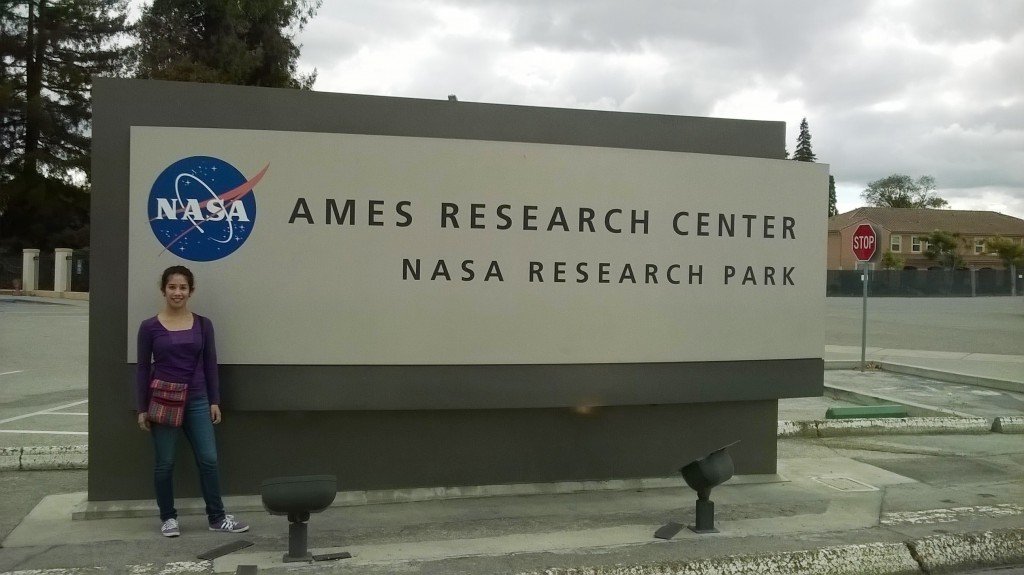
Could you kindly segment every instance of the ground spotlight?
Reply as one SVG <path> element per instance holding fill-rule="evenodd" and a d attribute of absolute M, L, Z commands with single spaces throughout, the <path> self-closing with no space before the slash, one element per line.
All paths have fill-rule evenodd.
<path fill-rule="evenodd" d="M 718 531 L 714 526 L 714 504 L 710 499 L 711 489 L 723 483 L 732 477 L 734 473 L 734 465 L 731 457 L 726 450 L 739 442 L 735 441 L 715 450 L 703 457 L 689 463 L 681 468 L 680 472 L 688 486 L 697 492 L 695 525 L 690 525 L 689 529 L 697 533 L 717 533 Z M 679 523 L 670 522 L 658 530 L 655 534 L 655 538 L 670 539 L 683 527 Z"/>
<path fill-rule="evenodd" d="M 289 544 L 288 551 L 283 558 L 284 562 L 312 561 L 314 557 L 307 550 L 307 523 L 311 513 L 318 513 L 328 508 L 335 499 L 337 488 L 336 476 L 330 475 L 311 475 L 273 478 L 263 481 L 261 485 L 261 495 L 264 508 L 272 515 L 287 515 L 289 522 Z"/>

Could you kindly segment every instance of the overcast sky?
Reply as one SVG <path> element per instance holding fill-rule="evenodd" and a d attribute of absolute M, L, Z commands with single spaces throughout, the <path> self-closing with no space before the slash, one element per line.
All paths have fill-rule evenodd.
<path fill-rule="evenodd" d="M 840 212 L 863 206 L 860 194 L 868 182 L 895 173 L 935 176 L 940 194 L 956 209 L 994 210 L 1024 219 L 1024 2 L 1013 0 L 760 1 L 604 0 L 325 0 L 317 15 L 296 38 L 302 44 L 301 69 L 319 71 L 315 90 L 436 99 L 455 93 L 462 101 L 781 121 L 787 122 L 787 149 L 793 153 L 801 117 L 808 120 L 815 154 L 836 176 Z"/>

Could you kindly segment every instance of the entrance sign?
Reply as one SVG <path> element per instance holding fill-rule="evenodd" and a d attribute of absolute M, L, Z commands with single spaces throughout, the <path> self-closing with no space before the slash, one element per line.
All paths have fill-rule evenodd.
<path fill-rule="evenodd" d="M 273 452 L 276 467 L 300 469 L 315 460 L 321 472 L 344 477 L 347 490 L 370 490 L 592 481 L 663 477 L 666 469 L 732 442 L 736 474 L 775 474 L 779 399 L 820 396 L 823 388 L 826 165 L 785 160 L 785 123 L 515 106 L 176 82 L 94 78 L 92 99 L 92 285 L 89 355 L 90 454 L 89 502 L 152 498 L 147 466 L 123 464 L 152 457 L 147 440 L 125 441 L 125 428 L 133 419 L 137 325 L 159 309 L 158 275 L 170 265 L 185 265 L 197 272 L 193 306 L 216 325 L 221 393 L 231 424 L 217 440 L 225 453 Z M 224 494 L 257 494 L 268 467 L 265 458 L 235 457 L 224 460 Z M 352 452 L 378 454 L 372 465 L 350 465 Z M 185 481 L 185 497 L 199 496 L 193 481 Z"/>
<path fill-rule="evenodd" d="M 852 240 L 853 251 L 858 260 L 863 262 L 871 260 L 875 253 L 877 248 L 877 236 L 873 227 L 867 224 L 860 224 L 854 232 Z"/>
<path fill-rule="evenodd" d="M 566 364 L 761 360 L 821 357 L 825 222 L 815 198 L 828 166 L 778 160 L 659 151 L 529 143 L 349 134 L 134 126 L 131 130 L 129 272 L 132 278 L 156 278 L 164 267 L 181 263 L 197 269 L 196 306 L 215 318 L 218 331 L 237 335 L 218 339 L 218 353 L 223 364 L 371 365 Z M 153 285 L 140 280 L 128 287 L 128 333 L 153 312 Z M 134 337 L 130 337 L 125 359 L 135 361 Z"/>

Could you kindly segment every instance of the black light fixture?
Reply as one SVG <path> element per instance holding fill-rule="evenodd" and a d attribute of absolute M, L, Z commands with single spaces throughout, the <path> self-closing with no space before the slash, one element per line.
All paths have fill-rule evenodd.
<path fill-rule="evenodd" d="M 734 473 L 734 465 L 731 457 L 726 450 L 740 441 L 735 441 L 711 452 L 706 456 L 689 463 L 681 468 L 680 472 L 688 486 L 697 492 L 695 525 L 687 527 L 692 531 L 702 534 L 719 532 L 714 526 L 714 504 L 710 499 L 711 489 L 730 479 Z M 679 523 L 670 522 L 655 533 L 655 538 L 670 539 L 683 527 Z"/>
<path fill-rule="evenodd" d="M 311 475 L 273 478 L 262 481 L 261 492 L 263 506 L 272 515 L 287 515 L 289 522 L 289 544 L 288 551 L 283 558 L 283 562 L 306 562 L 316 559 L 307 549 L 307 523 L 311 513 L 318 513 L 328 508 L 334 500 L 337 492 L 337 484 L 336 477 L 332 475 Z"/>

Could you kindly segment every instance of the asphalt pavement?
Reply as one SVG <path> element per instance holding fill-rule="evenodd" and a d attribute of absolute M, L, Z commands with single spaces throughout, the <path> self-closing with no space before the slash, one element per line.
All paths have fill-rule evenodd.
<path fill-rule="evenodd" d="M 256 497 L 228 497 L 228 507 L 254 526 L 248 534 L 224 534 L 207 532 L 199 501 L 180 501 L 183 535 L 176 539 L 160 538 L 152 501 L 100 505 L 85 501 L 86 471 L 0 471 L 0 573 L 190 573 L 235 572 L 239 565 L 256 565 L 260 572 L 323 572 L 439 574 L 730 573 L 938 573 L 1024 562 L 1024 435 L 987 432 L 790 438 L 779 439 L 778 475 L 736 477 L 712 491 L 718 534 L 697 534 L 685 528 L 669 540 L 655 539 L 654 530 L 671 522 L 686 525 L 695 522 L 694 494 L 678 476 L 606 482 L 338 493 L 336 504 L 309 521 L 310 548 L 316 552 L 349 551 L 351 558 L 312 564 L 282 564 L 287 547 L 287 520 L 266 514 Z M 868 369 L 860 371 L 859 330 L 854 341 L 846 323 L 860 304 L 855 298 L 829 298 L 825 353 L 827 396 L 779 401 L 779 420 L 821 420 L 827 407 L 892 401 L 940 414 L 1006 418 L 1024 416 L 1024 357 L 1017 356 L 1024 331 L 1024 298 L 872 300 L 868 309 L 887 314 L 869 334 Z M 87 303 L 37 301 L 0 297 L 0 447 L 82 442 L 70 432 L 86 430 L 85 382 Z M 239 539 L 253 544 L 208 562 L 197 554 Z"/>
<path fill-rule="evenodd" d="M 1024 297 L 1003 297 L 951 298 L 869 298 L 867 306 L 867 345 L 875 348 L 987 354 L 1018 355 L 1024 353 Z M 826 345 L 860 347 L 863 299 L 854 297 L 827 297 L 825 340 Z"/>
<path fill-rule="evenodd" d="M 88 416 L 87 390 L 88 384 L 88 301 L 0 296 L 0 447 L 32 445 L 76 445 L 86 443 Z"/>

